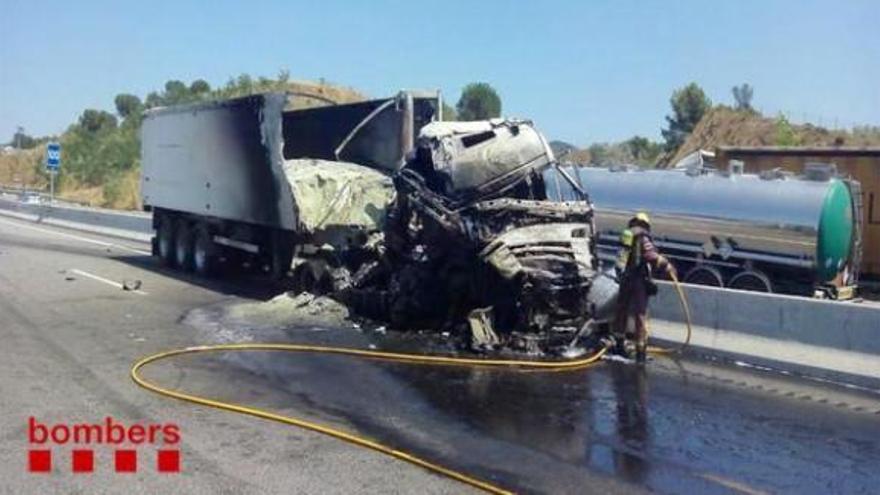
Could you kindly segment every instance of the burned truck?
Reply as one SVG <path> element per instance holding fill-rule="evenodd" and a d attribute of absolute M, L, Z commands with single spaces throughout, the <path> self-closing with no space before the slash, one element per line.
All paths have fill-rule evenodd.
<path fill-rule="evenodd" d="M 559 167 L 544 137 L 527 121 L 441 122 L 438 93 L 403 92 L 387 99 L 301 110 L 287 110 L 287 95 L 271 94 L 148 111 L 142 130 L 143 194 L 145 208 L 154 213 L 154 252 L 165 265 L 206 275 L 222 273 L 221 266 L 242 264 L 268 271 L 293 290 L 327 294 L 349 305 L 355 312 L 397 327 L 446 330 L 467 337 L 477 347 L 513 346 L 535 351 L 549 349 L 589 332 L 608 300 L 608 290 L 596 291 L 598 266 L 592 205 L 574 178 Z M 551 183 L 564 183 L 575 193 L 564 202 L 547 196 Z"/>
<path fill-rule="evenodd" d="M 528 121 L 498 120 L 475 122 L 434 122 L 424 127 L 403 168 L 393 177 L 397 197 L 389 208 L 384 227 L 383 276 L 354 280 L 355 295 L 381 286 L 384 303 L 367 305 L 383 309 L 393 326 L 444 328 L 467 333 L 476 346 L 491 347 L 498 345 L 532 351 L 551 350 L 584 333 L 607 303 L 607 292 L 590 291 L 598 273 L 592 208 L 587 195 L 573 178 L 559 167 L 544 137 Z M 563 181 L 578 194 L 567 202 L 548 199 L 547 181 Z"/>

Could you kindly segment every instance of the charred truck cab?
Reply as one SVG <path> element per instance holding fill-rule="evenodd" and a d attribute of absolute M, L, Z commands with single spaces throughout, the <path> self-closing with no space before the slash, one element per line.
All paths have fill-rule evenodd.
<path fill-rule="evenodd" d="M 570 342 L 592 324 L 603 302 L 590 299 L 591 286 L 598 272 L 592 205 L 580 185 L 558 165 L 544 137 L 528 121 L 499 119 L 481 122 L 435 122 L 424 126 L 406 164 L 394 178 L 397 195 L 386 220 L 385 239 L 388 255 L 396 267 L 391 277 L 390 319 L 394 325 L 468 323 L 474 347 L 506 346 L 532 352 L 550 351 Z M 565 201 L 548 199 L 548 182 L 564 182 L 576 195 Z"/>

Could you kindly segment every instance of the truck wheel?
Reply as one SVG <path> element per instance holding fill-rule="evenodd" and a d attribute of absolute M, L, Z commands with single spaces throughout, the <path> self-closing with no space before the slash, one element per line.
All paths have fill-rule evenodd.
<path fill-rule="evenodd" d="M 219 260 L 218 250 L 212 239 L 209 229 L 205 226 L 197 229 L 195 236 L 193 252 L 193 264 L 196 273 L 203 276 L 210 276 L 216 273 L 218 268 Z"/>
<path fill-rule="evenodd" d="M 735 275 L 729 282 L 728 287 L 734 289 L 760 292 L 773 293 L 772 285 L 768 277 L 762 272 L 754 270 L 745 270 Z"/>
<path fill-rule="evenodd" d="M 318 261 L 309 261 L 300 264 L 294 269 L 292 277 L 294 290 L 298 292 L 307 292 L 317 296 L 328 294 L 334 292 L 334 286 L 332 278 L 325 263 Z"/>
<path fill-rule="evenodd" d="M 311 293 L 316 285 L 316 281 L 311 266 L 307 261 L 298 265 L 293 272 L 293 283 L 294 289 L 297 293 L 306 292 Z"/>
<path fill-rule="evenodd" d="M 295 242 L 293 236 L 281 231 L 274 231 L 272 235 L 270 261 L 270 269 L 272 278 L 278 280 L 283 279 L 290 272 L 293 259 L 294 243 Z"/>
<path fill-rule="evenodd" d="M 686 273 L 683 279 L 684 282 L 692 284 L 702 285 L 716 287 L 723 287 L 723 278 L 721 273 L 716 267 L 710 266 L 695 266 Z"/>
<path fill-rule="evenodd" d="M 181 270 L 190 271 L 193 269 L 193 250 L 194 244 L 193 233 L 188 223 L 184 220 L 178 220 L 175 232 L 175 263 Z"/>
<path fill-rule="evenodd" d="M 159 222 L 159 226 L 157 230 L 157 246 L 158 256 L 162 264 L 166 266 L 173 266 L 175 263 L 175 242 L 174 233 L 175 229 L 173 220 L 167 216 L 162 216 Z"/>

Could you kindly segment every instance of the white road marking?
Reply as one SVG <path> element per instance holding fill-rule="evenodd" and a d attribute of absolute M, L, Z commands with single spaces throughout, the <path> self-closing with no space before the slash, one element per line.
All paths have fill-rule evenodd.
<path fill-rule="evenodd" d="M 101 277 L 97 275 L 93 274 L 74 268 L 67 271 L 82 276 L 113 286 L 124 291 L 124 287 L 121 283 Z M 128 291 L 141 295 L 148 295 L 148 293 L 140 290 L 134 290 L 132 291 Z"/>
<path fill-rule="evenodd" d="M 0 223 L 2 223 L 19 228 L 23 228 L 42 233 L 54 235 L 97 245 L 114 248 L 148 256 L 152 254 L 150 252 L 117 244 L 88 238 L 62 232 L 35 227 L 28 224 L 9 221 L 4 219 L 0 219 Z"/>

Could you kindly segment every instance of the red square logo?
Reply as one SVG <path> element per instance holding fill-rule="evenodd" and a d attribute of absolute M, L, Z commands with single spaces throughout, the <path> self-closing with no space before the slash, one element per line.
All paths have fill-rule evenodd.
<path fill-rule="evenodd" d="M 28 450 L 28 470 L 31 472 L 51 472 L 51 450 Z"/>
<path fill-rule="evenodd" d="M 180 471 L 180 455 L 179 450 L 159 450 L 157 458 L 158 470 L 160 472 L 169 473 L 173 472 L 175 473 Z"/>
<path fill-rule="evenodd" d="M 94 456 L 92 450 L 73 450 L 72 455 L 72 469 L 74 473 L 91 473 L 94 469 Z"/>
<path fill-rule="evenodd" d="M 116 450 L 114 456 L 115 470 L 116 472 L 131 473 L 137 471 L 137 452 L 134 450 Z"/>

